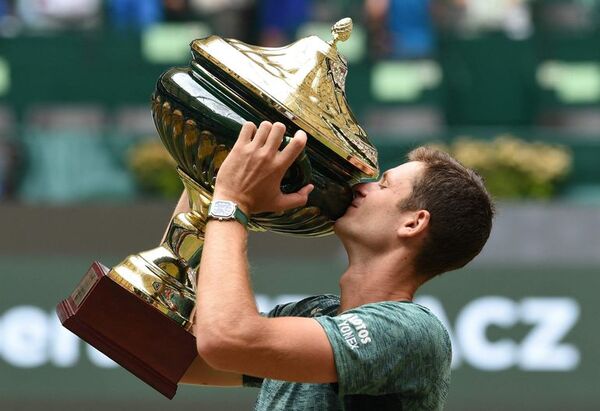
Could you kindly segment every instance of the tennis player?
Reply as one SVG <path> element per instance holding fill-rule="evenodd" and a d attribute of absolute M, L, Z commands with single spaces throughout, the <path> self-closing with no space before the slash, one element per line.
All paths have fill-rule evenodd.
<path fill-rule="evenodd" d="M 256 410 L 437 410 L 443 408 L 450 384 L 451 345 L 446 329 L 428 309 L 411 301 L 421 285 L 441 274 L 464 266 L 480 252 L 489 237 L 494 211 L 493 205 L 480 177 L 443 152 L 423 147 L 410 152 L 408 162 L 385 172 L 379 181 L 354 186 L 355 198 L 345 214 L 335 223 L 335 231 L 348 253 L 348 267 L 340 278 L 340 296 L 320 295 L 275 307 L 266 317 L 258 312 L 249 277 L 245 216 L 261 212 L 280 211 L 305 205 L 313 186 L 309 184 L 293 194 L 282 194 L 280 185 L 283 175 L 306 145 L 307 135 L 300 130 L 282 152 L 278 150 L 285 132 L 284 124 L 264 122 L 257 128 L 253 123 L 245 123 L 236 143 L 218 172 L 198 277 L 197 306 L 194 329 L 199 355 L 180 382 L 187 384 L 260 387 Z M 176 212 L 188 211 L 185 193 L 176 208 Z"/>

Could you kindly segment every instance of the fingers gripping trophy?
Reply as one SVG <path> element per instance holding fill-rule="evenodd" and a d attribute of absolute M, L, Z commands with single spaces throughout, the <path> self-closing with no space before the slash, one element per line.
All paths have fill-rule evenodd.
<path fill-rule="evenodd" d="M 314 187 L 305 206 L 278 213 L 265 213 L 248 216 L 248 228 L 253 231 L 269 231 L 297 236 L 316 237 L 331 234 L 335 220 L 345 212 L 353 197 L 351 187 L 358 182 L 378 176 L 377 152 L 353 116 L 345 97 L 346 62 L 338 53 L 336 44 L 351 37 L 352 21 L 348 17 L 332 26 L 332 40 L 328 43 L 313 35 L 281 48 L 256 47 L 236 40 L 213 36 L 191 42 L 192 61 L 188 67 L 170 69 L 160 76 L 152 97 L 152 115 L 161 140 L 178 165 L 177 170 L 187 192 L 191 211 L 173 216 L 163 243 L 157 248 L 132 255 L 110 270 L 96 261 L 70 296 L 58 305 L 57 311 L 63 325 L 169 398 L 175 395 L 177 383 L 197 355 L 195 337 L 191 332 L 194 316 L 196 272 L 200 263 L 209 206 L 219 168 L 233 146 L 244 123 L 248 121 L 258 124 L 265 120 L 284 123 L 288 137 L 301 129 L 309 135 L 306 147 L 284 175 L 281 184 L 282 193 L 293 193 L 310 183 Z M 292 139 L 285 137 L 280 150 Z"/>

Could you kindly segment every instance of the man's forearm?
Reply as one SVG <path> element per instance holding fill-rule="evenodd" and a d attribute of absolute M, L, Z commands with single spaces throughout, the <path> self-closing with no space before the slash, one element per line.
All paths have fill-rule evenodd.
<path fill-rule="evenodd" d="M 312 318 L 291 317 L 283 318 L 265 318 L 259 315 L 249 280 L 246 255 L 247 232 L 241 224 L 235 221 L 222 222 L 212 221 L 207 225 L 206 242 L 198 278 L 195 332 L 199 356 L 211 367 L 218 370 L 259 377 L 301 382 L 322 383 L 336 382 L 337 378 L 332 349 L 323 327 Z"/>
<path fill-rule="evenodd" d="M 207 341 L 201 341 L 207 330 L 209 335 L 214 332 L 213 337 L 226 339 L 230 337 L 243 338 L 254 320 L 260 318 L 251 288 L 248 272 L 247 255 L 247 230 L 237 221 L 209 221 L 206 227 L 205 242 L 202 258 L 199 270 L 196 298 L 196 334 L 200 344 Z M 221 335 L 224 331 L 228 335 Z"/>

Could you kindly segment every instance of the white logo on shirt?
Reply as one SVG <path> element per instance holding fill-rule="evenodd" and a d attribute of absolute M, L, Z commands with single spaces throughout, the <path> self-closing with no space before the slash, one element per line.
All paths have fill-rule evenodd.
<path fill-rule="evenodd" d="M 367 327 L 363 320 L 356 314 L 343 314 L 339 316 L 343 321 L 337 324 L 347 344 L 354 350 L 360 347 L 359 343 L 362 345 L 366 345 L 372 341 L 369 334 Z"/>

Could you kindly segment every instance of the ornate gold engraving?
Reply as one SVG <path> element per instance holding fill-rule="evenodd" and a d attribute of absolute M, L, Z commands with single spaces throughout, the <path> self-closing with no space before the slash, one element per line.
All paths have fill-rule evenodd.
<path fill-rule="evenodd" d="M 352 19 L 342 19 L 332 27 L 333 41 L 329 44 L 315 36 L 304 38 L 288 46 L 277 48 L 270 48 L 254 46 L 235 40 L 225 39 L 215 36 L 193 41 L 191 46 L 196 53 L 221 68 L 235 80 L 289 118 L 336 153 L 354 165 L 368 177 L 375 177 L 378 172 L 377 153 L 369 143 L 365 132 L 358 124 L 347 103 L 345 93 L 345 79 L 347 71 L 347 63 L 338 53 L 335 46 L 338 41 L 345 41 L 350 37 L 352 26 Z"/>

